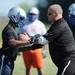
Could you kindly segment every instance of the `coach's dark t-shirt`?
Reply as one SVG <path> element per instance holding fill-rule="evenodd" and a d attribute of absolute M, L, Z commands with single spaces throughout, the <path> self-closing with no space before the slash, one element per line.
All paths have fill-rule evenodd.
<path fill-rule="evenodd" d="M 50 51 L 49 49 L 50 53 L 50 54 L 54 63 L 57 65 L 61 65 L 61 63 L 67 59 L 71 58 L 75 58 L 75 43 L 72 32 L 71 31 L 67 23 L 64 19 L 61 19 L 57 21 L 53 24 L 52 25 L 50 29 L 49 29 L 47 33 L 44 37 L 49 41 L 49 45 Z"/>
<path fill-rule="evenodd" d="M 18 49 L 14 47 L 9 43 L 9 39 L 13 39 L 11 38 L 17 39 L 17 35 L 14 29 L 11 25 L 7 25 L 2 32 L 2 42 L 3 42 L 2 46 L 4 53 L 9 59 L 9 60 L 14 61 L 16 58 L 17 53 Z"/>

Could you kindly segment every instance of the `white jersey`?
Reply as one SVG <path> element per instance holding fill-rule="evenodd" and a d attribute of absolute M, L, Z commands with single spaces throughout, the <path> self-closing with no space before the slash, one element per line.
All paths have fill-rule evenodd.
<path fill-rule="evenodd" d="M 20 33 L 23 32 L 21 33 L 26 32 L 31 36 L 33 36 L 37 34 L 41 34 L 42 35 L 46 33 L 46 28 L 44 24 L 40 21 L 38 20 L 33 21 L 35 22 L 29 23 L 28 23 L 22 27 L 21 26 L 19 31 Z"/>

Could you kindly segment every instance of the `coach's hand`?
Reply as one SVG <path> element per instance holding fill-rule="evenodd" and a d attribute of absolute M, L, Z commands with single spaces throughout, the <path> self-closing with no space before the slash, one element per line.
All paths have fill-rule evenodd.
<path fill-rule="evenodd" d="M 34 36 L 33 36 L 31 40 L 33 42 L 31 43 L 38 44 L 39 44 L 40 36 L 42 35 L 38 34 Z"/>

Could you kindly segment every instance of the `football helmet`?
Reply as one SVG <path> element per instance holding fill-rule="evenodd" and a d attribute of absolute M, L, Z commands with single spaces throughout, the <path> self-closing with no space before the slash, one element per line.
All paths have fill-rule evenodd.
<path fill-rule="evenodd" d="M 10 9 L 8 13 L 8 15 L 9 19 L 13 21 L 14 23 L 18 24 L 18 22 L 23 21 L 25 18 L 26 20 L 26 14 L 24 10 L 22 8 L 18 7 L 14 7 Z"/>
<path fill-rule="evenodd" d="M 74 15 L 75 15 L 75 3 L 73 3 L 69 6 L 68 10 L 68 14 L 70 18 L 71 16 Z"/>
<path fill-rule="evenodd" d="M 27 16 L 30 22 L 32 22 L 36 20 L 37 18 L 38 20 L 39 14 L 39 10 L 37 8 L 33 7 L 34 8 L 31 8 L 28 12 Z"/>

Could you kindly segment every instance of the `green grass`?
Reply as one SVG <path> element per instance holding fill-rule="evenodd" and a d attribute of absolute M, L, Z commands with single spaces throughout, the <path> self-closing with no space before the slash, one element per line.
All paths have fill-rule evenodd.
<path fill-rule="evenodd" d="M 46 58 L 44 60 L 44 65 L 45 63 L 44 68 L 44 72 L 45 74 L 43 75 L 56 75 L 57 69 L 55 65 L 53 63 L 49 55 L 49 51 L 48 54 Z M 16 62 L 15 61 L 15 66 L 14 70 L 13 75 L 27 75 L 25 73 L 25 69 L 23 61 L 22 56 L 18 56 Z M 32 75 L 38 75 L 36 70 L 37 69 L 32 67 L 31 71 L 32 73 Z"/>

